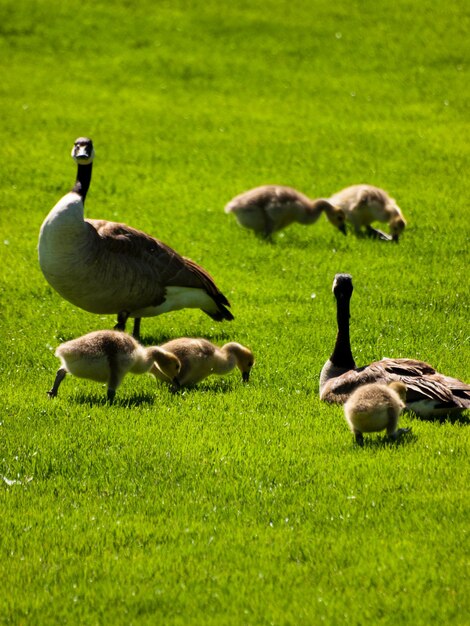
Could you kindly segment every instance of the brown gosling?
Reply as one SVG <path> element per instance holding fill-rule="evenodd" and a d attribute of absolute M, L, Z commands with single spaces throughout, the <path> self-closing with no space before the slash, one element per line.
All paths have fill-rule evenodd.
<path fill-rule="evenodd" d="M 363 432 L 378 432 L 385 429 L 389 439 L 395 441 L 412 429 L 407 428 L 397 429 L 399 416 L 405 407 L 406 399 L 406 385 L 398 380 L 387 385 L 375 383 L 365 385 L 356 389 L 344 405 L 344 414 L 351 431 L 355 436 L 356 442 L 362 447 L 364 443 Z"/>
<path fill-rule="evenodd" d="M 62 364 L 58 371 L 52 389 L 47 393 L 51 397 L 56 397 L 59 386 L 67 373 L 84 378 L 107 384 L 107 400 L 112 404 L 118 387 L 127 373 L 142 374 L 150 371 L 156 362 L 161 371 L 165 373 L 169 380 L 174 380 L 180 370 L 181 364 L 176 356 L 157 346 L 145 348 L 138 343 L 133 337 L 123 332 L 111 330 L 102 330 L 93 332 L 59 345 L 55 352 Z"/>
<path fill-rule="evenodd" d="M 231 305 L 205 269 L 150 235 L 122 223 L 84 218 L 84 206 L 91 181 L 93 162 L 95 154 L 92 139 L 81 137 L 74 142 L 72 156 L 77 165 L 77 176 L 73 189 L 59 200 L 46 217 L 41 227 L 38 244 L 39 263 L 46 280 L 64 299 L 89 312 L 99 314 L 117 314 L 116 329 L 124 330 L 129 317 L 134 319 L 133 336 L 139 338 L 141 317 L 150 317 L 185 308 L 198 308 L 216 321 L 232 320 L 234 315 L 227 309 Z"/>
<path fill-rule="evenodd" d="M 331 224 L 346 234 L 345 220 L 346 220 L 344 211 L 335 207 L 328 201 L 324 199 L 313 200 L 293 188 L 277 185 L 264 185 L 242 193 L 233 198 L 224 208 L 225 214 L 233 213 L 240 225 L 268 238 L 275 232 L 285 228 L 294 222 L 306 225 L 312 224 L 317 221 L 323 212 Z"/>
<path fill-rule="evenodd" d="M 371 185 L 361 184 L 347 187 L 330 197 L 329 201 L 336 206 L 344 210 L 347 221 L 351 223 L 356 234 L 360 234 L 364 226 L 368 235 L 384 240 L 391 240 L 397 242 L 405 228 L 406 222 L 400 209 L 394 199 L 390 197 L 386 191 Z M 375 221 L 389 224 L 390 235 L 376 229 L 370 225 Z"/>
<path fill-rule="evenodd" d="M 194 385 L 212 374 L 223 375 L 229 373 L 236 367 L 240 369 L 243 381 L 248 382 L 251 370 L 254 364 L 254 357 L 252 351 L 239 343 L 231 342 L 219 347 L 202 338 L 177 338 L 161 345 L 162 349 L 175 355 L 181 364 L 181 368 L 176 377 L 172 378 L 161 368 L 157 361 L 153 366 L 151 372 L 156 378 L 173 383 L 173 391 L 183 386 Z"/>

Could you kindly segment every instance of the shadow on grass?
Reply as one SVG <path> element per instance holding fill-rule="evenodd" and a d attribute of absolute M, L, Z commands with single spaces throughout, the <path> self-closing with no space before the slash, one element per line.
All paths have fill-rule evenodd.
<path fill-rule="evenodd" d="M 442 425 L 447 423 L 451 424 L 455 424 L 470 425 L 470 416 L 469 411 L 465 411 L 465 413 L 457 413 L 453 414 L 451 413 L 446 415 L 430 417 L 426 417 L 420 416 L 411 411 L 407 411 L 406 413 L 411 419 L 415 419 L 419 421 L 427 422 L 438 423 Z"/>
<path fill-rule="evenodd" d="M 129 396 L 117 394 L 112 405 L 108 405 L 106 393 L 88 393 L 80 392 L 73 395 L 69 398 L 69 402 L 91 407 L 95 406 L 106 406 L 130 408 L 145 405 L 152 405 L 159 404 L 163 398 L 179 397 L 210 394 L 218 394 L 232 391 L 237 382 L 233 377 L 230 379 L 224 379 L 214 380 L 210 382 L 202 382 L 197 385 L 185 387 L 175 391 L 171 390 L 170 386 L 163 383 L 157 385 L 155 393 L 140 393 Z M 239 380 L 240 385 L 244 384 Z"/>
<path fill-rule="evenodd" d="M 217 380 L 215 378 L 210 381 L 205 382 L 201 382 L 195 385 L 184 387 L 172 392 L 175 397 L 188 395 L 189 396 L 197 393 L 202 394 L 212 394 L 225 393 L 233 390 L 236 383 L 234 379 L 236 376 L 226 379 L 222 378 Z M 244 384 L 240 379 L 240 385 Z"/>
<path fill-rule="evenodd" d="M 364 438 L 364 445 L 362 446 L 358 445 L 353 438 L 352 445 L 359 450 L 364 449 L 375 449 L 396 448 L 405 446 L 416 442 L 418 438 L 411 430 L 410 432 L 406 433 L 396 440 L 389 439 L 386 435 L 375 437 L 371 433 L 369 436 L 365 433 Z"/>
<path fill-rule="evenodd" d="M 70 397 L 70 402 L 77 404 L 91 407 L 104 406 L 126 408 L 135 407 L 145 405 L 153 405 L 157 403 L 161 394 L 157 392 L 155 394 L 145 393 L 135 394 L 131 396 L 121 395 L 121 396 L 117 394 L 112 405 L 109 405 L 107 401 L 106 394 L 91 394 L 79 393 Z"/>

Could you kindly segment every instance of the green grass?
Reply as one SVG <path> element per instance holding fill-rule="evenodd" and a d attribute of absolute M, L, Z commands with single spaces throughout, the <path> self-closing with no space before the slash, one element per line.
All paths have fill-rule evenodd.
<path fill-rule="evenodd" d="M 0 624 L 276 625 L 359 624 L 410 625 L 469 624 L 469 422 L 426 422 L 405 414 L 401 421 L 414 431 L 400 446 L 385 445 L 382 436 L 368 436 L 364 450 L 354 446 L 339 408 L 318 401 L 318 373 L 332 349 L 336 331 L 332 279 L 339 270 L 353 274 L 352 343 L 358 365 L 386 356 L 422 358 L 450 375 L 470 380 L 468 171 L 469 13 L 463 0 L 332 2 L 268 0 L 263 3 L 116 2 L 4 0 L 0 3 L 1 110 L 0 249 L 0 509 Z M 37 262 L 37 235 L 44 216 L 73 183 L 76 170 L 68 154 L 78 135 L 92 136 L 97 153 L 86 216 L 120 220 L 151 233 L 208 268 L 232 303 L 235 321 L 218 325 L 198 311 L 184 311 L 142 321 L 143 342 L 147 345 L 170 337 L 202 335 L 219 343 L 233 339 L 251 346 L 258 359 L 247 387 L 236 375 L 211 379 L 176 397 L 150 377 L 126 377 L 112 409 L 105 404 L 105 387 L 68 376 L 54 401 L 46 398 L 58 365 L 52 350 L 62 341 L 114 323 L 112 316 L 93 316 L 60 299 L 45 282 Z M 242 229 L 221 209 L 234 194 L 267 181 L 291 185 L 313 196 L 327 196 L 350 183 L 367 182 L 384 187 L 396 198 L 410 224 L 398 246 L 338 235 L 323 218 L 312 227 L 292 226 L 267 244 Z"/>

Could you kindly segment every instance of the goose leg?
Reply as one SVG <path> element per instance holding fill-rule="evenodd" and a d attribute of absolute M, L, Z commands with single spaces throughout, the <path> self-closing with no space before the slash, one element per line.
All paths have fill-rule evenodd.
<path fill-rule="evenodd" d="M 120 311 L 117 316 L 117 323 L 114 327 L 115 330 L 125 331 L 126 323 L 128 319 L 129 315 L 129 313 L 125 311 Z"/>
<path fill-rule="evenodd" d="M 51 397 L 56 397 L 58 389 L 62 381 L 65 377 L 66 375 L 66 371 L 64 368 L 60 368 L 57 372 L 55 380 L 52 388 L 46 393 Z"/>
<path fill-rule="evenodd" d="M 116 393 L 116 390 L 108 387 L 107 392 L 107 400 L 111 406 L 112 403 L 113 404 Z"/>
<path fill-rule="evenodd" d="M 133 332 L 132 334 L 135 339 L 138 340 L 140 339 L 140 332 L 141 318 L 137 318 L 137 316 L 134 320 Z"/>

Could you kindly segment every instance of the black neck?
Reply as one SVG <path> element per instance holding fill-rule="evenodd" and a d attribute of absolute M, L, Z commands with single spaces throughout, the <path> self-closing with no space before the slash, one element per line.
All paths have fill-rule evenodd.
<path fill-rule="evenodd" d="M 337 296 L 337 325 L 338 329 L 335 346 L 332 354 L 329 360 L 337 367 L 347 369 L 355 369 L 355 362 L 351 352 L 349 326 L 350 312 L 350 297 Z"/>
<path fill-rule="evenodd" d="M 92 163 L 87 164 L 78 164 L 77 175 L 76 181 L 72 191 L 80 195 L 83 203 L 84 203 L 90 185 L 92 172 Z"/>

